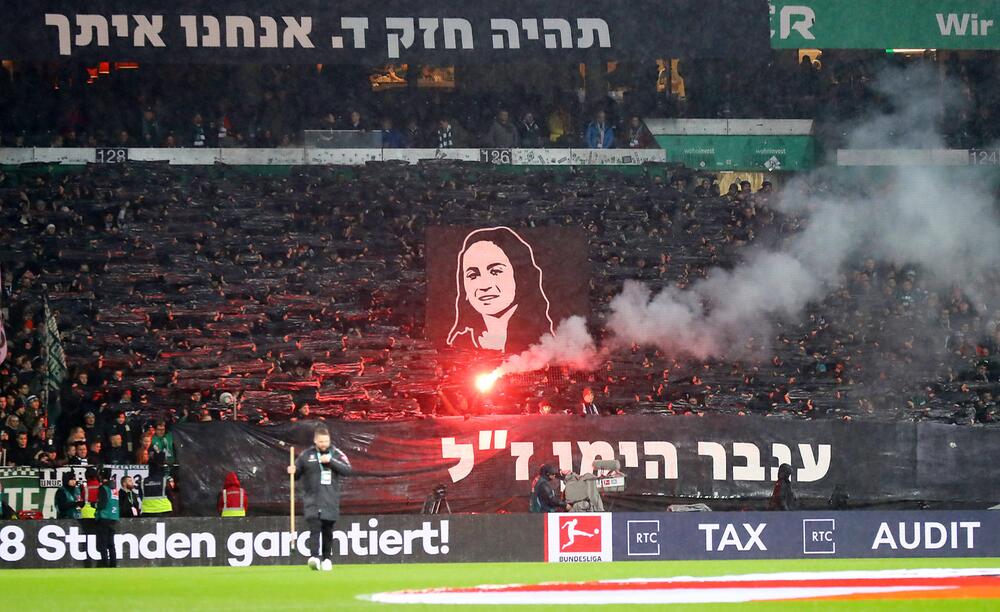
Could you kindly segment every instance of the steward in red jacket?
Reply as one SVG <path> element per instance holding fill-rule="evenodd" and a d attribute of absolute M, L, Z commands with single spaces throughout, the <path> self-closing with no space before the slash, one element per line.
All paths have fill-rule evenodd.
<path fill-rule="evenodd" d="M 241 486 L 236 472 L 229 472 L 225 478 L 224 487 L 219 496 L 217 507 L 220 512 L 222 517 L 245 517 L 248 506 L 248 501 L 246 492 Z"/>

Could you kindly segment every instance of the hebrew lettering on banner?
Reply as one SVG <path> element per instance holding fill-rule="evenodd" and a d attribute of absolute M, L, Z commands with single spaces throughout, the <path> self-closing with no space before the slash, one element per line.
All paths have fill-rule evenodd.
<path fill-rule="evenodd" d="M 449 63 L 490 63 L 512 61 L 597 61 L 698 55 L 723 56 L 767 49 L 769 25 L 767 2 L 728 0 L 675 3 L 667 9 L 651 0 L 622 3 L 601 0 L 583 5 L 567 0 L 555 0 L 542 4 L 509 4 L 501 7 L 480 3 L 458 4 L 437 0 L 421 3 L 419 14 L 397 3 L 350 0 L 331 4 L 302 0 L 282 3 L 280 9 L 262 2 L 223 2 L 209 6 L 183 1 L 175 5 L 151 7 L 114 0 L 97 0 L 81 5 L 60 0 L 39 0 L 10 5 L 0 25 L 0 55 L 14 59 L 54 59 L 61 58 L 179 62 L 383 63 L 391 60 Z M 698 34 L 710 22 L 713 36 Z M 663 19 L 642 19 L 642 15 L 661 14 Z"/>
<path fill-rule="evenodd" d="M 316 48 L 310 36 L 313 24 L 312 17 L 229 15 L 224 16 L 183 14 L 178 16 L 177 25 L 184 32 L 183 47 L 187 48 L 278 49 L 279 17 L 281 21 L 280 49 Z M 474 50 L 476 37 L 472 22 L 464 17 L 419 17 L 390 16 L 384 19 L 387 59 L 399 59 L 407 50 Z M 575 19 L 575 27 L 566 18 L 542 18 L 544 49 L 612 49 L 610 28 L 606 20 L 597 16 Z M 75 16 L 76 35 L 72 36 L 70 15 L 46 12 L 44 24 L 56 29 L 59 56 L 70 56 L 77 50 L 92 46 L 109 47 L 109 18 L 98 14 L 79 14 Z M 167 47 L 160 35 L 164 26 L 164 15 L 131 14 L 133 47 Z M 330 37 L 330 49 L 345 49 L 345 36 L 349 30 L 353 49 L 366 49 L 370 18 L 363 16 L 340 17 L 340 33 Z M 513 20 L 492 18 L 490 42 L 494 50 L 521 48 L 517 23 Z M 109 16 L 118 37 L 129 37 L 129 14 Z M 523 19 L 528 41 L 538 40 L 538 19 Z M 438 44 L 438 30 L 443 44 Z"/>
<path fill-rule="evenodd" d="M 602 440 L 556 440 L 551 442 L 551 451 L 547 453 L 541 448 L 537 449 L 540 455 L 555 457 L 560 469 L 581 473 L 592 472 L 594 460 L 620 460 L 624 469 L 637 468 L 642 460 L 645 470 L 636 474 L 648 481 L 679 479 L 677 449 L 673 443 L 663 440 L 619 441 L 615 444 Z M 761 462 L 761 451 L 757 444 L 750 442 L 734 442 L 728 445 L 711 441 L 697 441 L 697 455 L 711 458 L 711 473 L 714 480 L 738 482 L 765 482 L 765 467 Z M 769 463 L 798 463 L 804 466 L 797 471 L 799 482 L 814 482 L 822 480 L 829 471 L 832 455 L 832 445 L 801 443 L 797 445 L 801 456 L 794 460 L 786 453 L 775 454 Z M 454 437 L 441 438 L 441 458 L 458 460 L 456 464 L 448 468 L 452 482 L 458 482 L 470 476 L 476 465 L 477 445 L 473 442 L 461 443 Z M 515 466 L 515 479 L 520 481 L 529 480 L 535 475 L 528 469 L 537 450 L 534 441 L 511 442 L 509 455 Z M 483 430 L 476 432 L 479 440 L 478 450 L 500 450 L 505 448 L 508 430 Z M 727 457 L 731 455 L 746 460 L 743 465 L 732 464 L 727 470 Z M 483 444 L 484 440 L 497 439 L 497 445 Z M 640 461 L 637 448 L 643 448 Z M 774 445 L 788 449 L 786 445 Z"/>
<path fill-rule="evenodd" d="M 853 503 L 868 504 L 899 500 L 949 500 L 960 489 L 965 499 L 987 501 L 1000 484 L 1000 466 L 980 449 L 997 444 L 1000 432 L 922 423 L 845 423 L 834 421 L 788 421 L 772 418 L 715 415 L 703 418 L 649 416 L 581 417 L 566 415 L 538 415 L 432 419 L 392 423 L 330 422 L 334 441 L 350 457 L 355 473 L 344 481 L 343 504 L 347 513 L 417 512 L 436 487 L 444 484 L 453 512 L 525 511 L 530 485 L 544 463 L 575 472 L 589 472 L 596 460 L 618 460 L 626 476 L 624 497 L 631 508 L 661 509 L 668 498 L 708 502 L 721 498 L 762 502 L 770 495 L 779 464 L 792 465 L 795 495 L 814 504 L 825 504 L 836 487 L 843 487 Z M 196 512 L 213 497 L 228 471 L 236 471 L 252 493 L 256 513 L 287 512 L 288 481 L 283 469 L 290 444 L 302 449 L 311 442 L 311 423 L 281 424 L 265 428 L 236 423 L 221 423 L 209 430 L 199 425 L 179 425 L 175 434 L 183 483 L 182 504 Z M 214 505 L 208 503 L 203 512 L 214 513 Z"/>

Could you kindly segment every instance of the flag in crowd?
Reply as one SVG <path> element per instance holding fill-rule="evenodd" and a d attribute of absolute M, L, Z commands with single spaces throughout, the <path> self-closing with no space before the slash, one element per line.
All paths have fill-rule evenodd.
<path fill-rule="evenodd" d="M 46 348 L 47 362 L 47 384 L 49 389 L 58 391 L 66 377 L 66 368 L 65 357 L 55 317 L 51 311 L 46 299 L 44 310 L 46 328 L 44 334 L 44 344 Z"/>
<path fill-rule="evenodd" d="M 3 311 L 0 305 L 0 364 L 2 364 L 6 358 L 8 352 L 7 341 L 4 329 Z M 0 273 L 0 288 L 2 288 L 2 273 Z"/>

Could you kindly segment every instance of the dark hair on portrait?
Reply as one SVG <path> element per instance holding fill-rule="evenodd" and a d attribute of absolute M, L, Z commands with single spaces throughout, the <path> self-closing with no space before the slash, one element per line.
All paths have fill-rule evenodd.
<path fill-rule="evenodd" d="M 535 261 L 532 249 L 516 232 L 507 227 L 500 226 L 472 231 L 466 237 L 456 262 L 456 318 L 447 339 L 447 345 L 478 349 L 478 338 L 485 330 L 483 315 L 474 309 L 468 301 L 462 277 L 462 264 L 465 254 L 472 245 L 481 242 L 492 242 L 506 254 L 512 266 L 516 287 L 513 303 L 518 306 L 508 322 L 505 353 L 518 353 L 536 343 L 545 334 L 554 334 L 554 326 L 549 313 L 549 304 L 542 286 L 542 270 Z"/>

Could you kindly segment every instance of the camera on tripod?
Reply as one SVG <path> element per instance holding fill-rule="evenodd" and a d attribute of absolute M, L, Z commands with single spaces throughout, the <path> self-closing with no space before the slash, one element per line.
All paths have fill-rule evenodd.
<path fill-rule="evenodd" d="M 430 495 L 425 500 L 423 505 L 422 514 L 440 514 L 443 506 L 446 513 L 451 514 L 451 509 L 446 497 L 447 491 L 445 484 L 437 484 Z"/>

